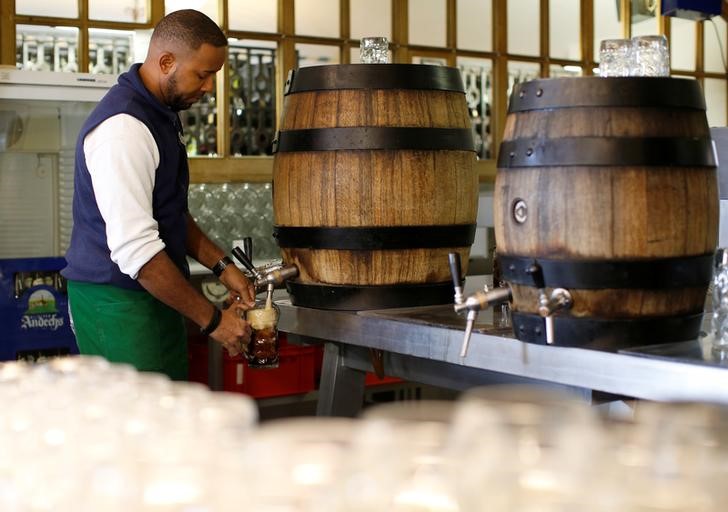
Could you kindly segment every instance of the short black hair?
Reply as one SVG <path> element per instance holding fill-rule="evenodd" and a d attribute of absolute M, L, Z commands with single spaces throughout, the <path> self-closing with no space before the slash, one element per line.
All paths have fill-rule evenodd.
<path fill-rule="evenodd" d="M 197 50 L 204 44 L 209 44 L 215 47 L 222 47 L 227 46 L 228 42 L 226 37 L 218 25 L 204 13 L 191 9 L 183 9 L 171 13 L 164 17 L 156 26 L 153 32 L 151 41 L 159 40 L 179 44 L 192 50 Z"/>

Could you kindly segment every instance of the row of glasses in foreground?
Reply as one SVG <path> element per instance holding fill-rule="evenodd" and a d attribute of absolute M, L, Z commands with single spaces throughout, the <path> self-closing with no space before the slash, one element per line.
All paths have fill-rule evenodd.
<path fill-rule="evenodd" d="M 162 374 L 138 371 L 127 365 L 110 363 L 100 358 L 85 356 L 55 358 L 41 364 L 18 362 L 0 363 L 0 401 L 3 405 L 0 424 L 0 511 L 105 512 L 195 510 L 231 511 L 238 495 L 236 491 L 239 474 L 232 469 L 242 453 L 246 438 L 258 421 L 258 409 L 253 399 L 240 394 L 213 392 L 201 384 L 172 381 Z"/>
<path fill-rule="evenodd" d="M 706 404 L 636 403 L 633 418 L 618 420 L 603 417 L 580 396 L 565 395 L 552 389 L 492 386 L 468 390 L 456 401 L 412 401 L 375 405 L 356 418 L 290 418 L 257 424 L 257 409 L 252 399 L 241 395 L 214 393 L 195 383 L 174 383 L 160 375 L 139 373 L 128 367 L 78 355 L 35 366 L 24 363 L 0 363 L 0 454 L 0 510 L 69 512 L 134 510 L 139 512 L 184 511 L 232 512 L 242 509 L 259 511 L 432 512 L 506 511 L 547 512 L 582 510 L 609 512 L 723 511 L 728 495 L 723 483 L 728 472 L 728 409 Z"/>
<path fill-rule="evenodd" d="M 415 401 L 380 404 L 369 408 L 356 420 L 337 418 L 297 418 L 266 423 L 251 433 L 243 464 L 246 505 L 255 510 L 370 512 L 384 510 L 395 512 L 445 512 L 496 511 L 555 512 L 581 510 L 607 512 L 690 511 L 721 511 L 727 495 L 720 482 L 727 475 L 728 413 L 724 408 L 702 404 L 637 403 L 632 419 L 605 418 L 583 400 L 551 390 L 494 386 L 467 391 L 456 401 Z"/>

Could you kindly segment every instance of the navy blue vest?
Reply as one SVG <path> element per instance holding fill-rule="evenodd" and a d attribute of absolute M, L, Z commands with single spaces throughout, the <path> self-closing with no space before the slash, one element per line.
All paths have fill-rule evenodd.
<path fill-rule="evenodd" d="M 182 130 L 178 115 L 158 101 L 144 86 L 139 75 L 140 64 L 134 64 L 129 71 L 119 76 L 118 82 L 102 99 L 81 128 L 76 146 L 73 209 L 74 224 L 69 248 L 65 256 L 68 264 L 61 274 L 68 279 L 95 283 L 110 284 L 129 289 L 142 289 L 139 283 L 121 272 L 119 268 L 111 259 L 105 233 L 105 223 L 98 208 L 83 150 L 83 142 L 87 134 L 109 117 L 122 113 L 129 114 L 145 124 L 155 139 L 159 152 L 160 161 L 155 173 L 155 183 L 153 193 L 153 215 L 158 224 L 160 237 L 166 245 L 165 251 L 184 275 L 189 278 L 189 270 L 186 259 L 186 215 L 188 210 L 187 195 L 189 180 L 189 172 L 185 147 L 181 139 Z"/>

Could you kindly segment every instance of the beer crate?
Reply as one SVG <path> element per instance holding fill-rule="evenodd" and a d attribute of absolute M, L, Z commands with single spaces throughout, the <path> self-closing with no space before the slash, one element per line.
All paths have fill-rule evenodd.
<path fill-rule="evenodd" d="M 23 360 L 35 361 L 48 357 L 78 353 L 75 337 L 71 329 L 65 281 L 59 272 L 65 265 L 65 259 L 61 257 L 0 259 L 0 360 Z"/>
<path fill-rule="evenodd" d="M 244 393 L 256 398 L 264 398 L 307 393 L 315 389 L 314 367 L 315 347 L 298 346 L 285 344 L 279 348 L 279 367 L 269 369 L 255 369 L 249 367 L 246 360 L 242 356 L 230 357 L 227 353 L 223 353 L 223 390 L 227 391 Z"/>
<path fill-rule="evenodd" d="M 371 372 L 367 372 L 365 378 L 365 386 L 370 387 L 374 386 L 378 386 L 388 384 L 394 384 L 406 382 L 401 379 L 397 377 L 388 376 L 384 375 L 381 379 L 375 373 Z"/>

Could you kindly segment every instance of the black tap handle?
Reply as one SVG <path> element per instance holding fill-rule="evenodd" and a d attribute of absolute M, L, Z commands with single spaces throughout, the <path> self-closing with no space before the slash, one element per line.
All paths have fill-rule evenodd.
<path fill-rule="evenodd" d="M 243 240 L 243 250 L 244 252 L 252 262 L 253 258 L 253 246 L 252 237 L 245 237 Z"/>
<path fill-rule="evenodd" d="M 526 269 L 526 273 L 530 274 L 533 280 L 535 287 L 539 289 L 545 289 L 545 284 L 544 277 L 542 267 L 535 261 Z"/>
<path fill-rule="evenodd" d="M 249 257 L 236 245 L 232 250 L 232 254 L 236 257 L 245 268 L 255 275 L 259 274 L 258 273 Z"/>
<path fill-rule="evenodd" d="M 449 253 L 448 257 L 449 259 L 449 265 L 454 287 L 457 288 L 461 287 L 462 283 L 462 274 L 460 254 L 458 253 Z"/>

